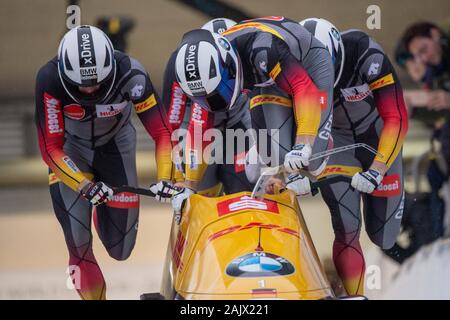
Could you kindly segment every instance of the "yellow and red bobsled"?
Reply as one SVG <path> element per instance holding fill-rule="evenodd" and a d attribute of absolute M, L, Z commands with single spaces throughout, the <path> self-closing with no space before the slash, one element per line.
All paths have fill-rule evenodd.
<path fill-rule="evenodd" d="M 274 195 L 265 194 L 252 198 L 250 192 L 245 192 L 213 198 L 196 195 L 191 196 L 186 206 L 180 221 L 174 221 L 169 241 L 160 297 L 167 299 L 319 299 L 334 298 L 334 294 L 326 278 L 295 195 L 288 190 Z"/>

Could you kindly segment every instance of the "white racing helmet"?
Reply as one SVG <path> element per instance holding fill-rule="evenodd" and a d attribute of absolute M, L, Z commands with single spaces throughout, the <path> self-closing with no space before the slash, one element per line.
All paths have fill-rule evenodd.
<path fill-rule="evenodd" d="M 345 58 L 345 54 L 344 47 L 341 35 L 339 31 L 333 24 L 326 20 L 321 18 L 307 18 L 299 23 L 308 30 L 316 38 L 324 44 L 330 53 L 332 57 L 335 68 L 335 79 L 334 86 L 336 86 L 340 79 L 343 70 Z"/>
<path fill-rule="evenodd" d="M 225 31 L 238 23 L 230 19 L 224 18 L 216 18 L 211 20 L 204 24 L 201 28 L 220 35 Z"/>
<path fill-rule="evenodd" d="M 176 59 L 176 77 L 182 89 L 189 97 L 193 102 L 198 104 L 202 107 L 211 112 L 224 112 L 232 109 L 243 88 L 243 82 L 241 62 L 237 53 L 228 40 L 218 34 L 202 29 L 196 29 L 185 34 L 179 47 Z"/>
<path fill-rule="evenodd" d="M 114 49 L 110 40 L 102 30 L 92 26 L 84 25 L 72 29 L 65 34 L 60 43 L 58 51 L 58 73 L 63 86 L 67 93 L 76 101 L 82 104 L 94 104 L 102 100 L 108 95 L 112 88 L 116 73 L 116 64 L 114 56 Z M 79 91 L 78 87 L 91 87 L 100 85 L 99 90 L 92 94 L 84 94 Z"/>

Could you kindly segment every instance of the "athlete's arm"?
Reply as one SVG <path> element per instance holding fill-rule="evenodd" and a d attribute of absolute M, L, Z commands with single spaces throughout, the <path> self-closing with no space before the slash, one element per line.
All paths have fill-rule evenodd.
<path fill-rule="evenodd" d="M 176 80 L 175 69 L 176 50 L 171 56 L 166 66 L 163 83 L 163 90 L 162 99 L 164 110 L 167 115 L 168 121 L 174 136 L 174 140 L 178 141 L 175 147 L 174 152 L 181 149 L 180 134 L 179 130 L 184 130 L 187 128 L 180 128 L 182 125 L 187 106 L 190 102 L 187 95 L 183 91 L 181 87 Z M 180 163 L 174 165 L 173 175 L 172 179 L 176 182 L 180 182 L 184 180 L 183 172 Z M 179 155 L 178 159 L 174 159 L 174 161 L 181 162 L 181 158 Z"/>
<path fill-rule="evenodd" d="M 172 131 L 179 129 L 182 124 L 184 116 L 186 110 L 186 106 L 189 101 L 188 97 L 183 91 L 181 87 L 178 83 L 176 79 L 175 68 L 175 61 L 177 50 L 171 56 L 167 64 L 164 75 L 163 84 L 163 91 L 162 98 L 163 106 L 165 111 L 168 116 L 168 120 L 171 127 Z"/>
<path fill-rule="evenodd" d="M 256 67 L 263 73 L 267 70 L 266 74 L 284 91 L 292 97 L 293 109 L 297 128 L 296 135 L 296 143 L 313 145 L 316 136 L 320 125 L 321 111 L 321 100 L 326 98 L 315 85 L 302 65 L 290 52 L 286 44 L 281 40 L 272 35 L 272 44 L 271 48 L 267 49 L 267 67 L 261 69 L 260 61 L 256 61 Z"/>
<path fill-rule="evenodd" d="M 173 166 L 171 156 L 172 148 L 171 135 L 171 131 L 169 123 L 161 102 L 157 94 L 154 90 L 148 74 L 143 72 L 144 77 L 136 77 L 135 83 L 130 86 L 130 97 L 134 105 L 135 110 L 139 118 L 146 130 L 155 141 L 157 172 L 157 176 L 158 180 L 172 180 L 173 172 Z"/>
<path fill-rule="evenodd" d="M 39 72 L 36 80 L 35 103 L 35 119 L 37 130 L 40 150 L 42 158 L 56 176 L 65 184 L 75 191 L 81 191 L 90 181 L 63 150 L 64 140 L 64 121 L 61 101 L 56 89 L 57 85 L 50 80 L 54 78 L 52 72 L 56 72 L 56 68 L 52 70 L 47 64 Z"/>
<path fill-rule="evenodd" d="M 199 183 L 203 177 L 207 167 L 207 159 L 202 158 L 206 155 L 203 154 L 206 147 L 210 142 L 206 140 L 204 134 L 208 129 L 213 128 L 214 122 L 214 114 L 207 111 L 194 103 L 191 109 L 191 115 L 186 138 L 185 159 L 186 169 L 185 182 L 185 186 L 196 191 Z"/>
<path fill-rule="evenodd" d="M 384 174 L 393 163 L 400 152 L 408 129 L 408 117 L 403 95 L 402 88 L 394 69 L 387 56 L 382 52 L 381 49 L 369 49 L 369 53 L 361 67 L 360 71 L 362 79 L 368 83 L 373 94 L 376 106 L 379 113 L 384 122 L 383 128 L 381 132 L 378 148 L 379 155 L 376 156 L 371 167 L 384 175 Z"/>

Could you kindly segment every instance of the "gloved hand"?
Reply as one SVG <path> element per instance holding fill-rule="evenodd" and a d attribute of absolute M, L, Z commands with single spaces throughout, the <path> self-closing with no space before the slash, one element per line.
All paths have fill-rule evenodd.
<path fill-rule="evenodd" d="M 149 189 L 156 195 L 155 199 L 163 203 L 169 203 L 174 195 L 178 193 L 182 188 L 174 186 L 169 182 L 164 181 L 160 181 L 160 182 L 151 185 Z"/>
<path fill-rule="evenodd" d="M 311 157 L 312 151 L 311 145 L 307 144 L 296 144 L 289 153 L 286 154 L 284 162 L 285 169 L 289 172 L 294 172 L 305 167 L 309 165 L 309 158 Z"/>
<path fill-rule="evenodd" d="M 186 201 L 191 195 L 195 194 L 195 191 L 189 188 L 185 187 L 186 188 L 183 188 L 176 194 L 172 197 L 172 206 L 176 214 L 179 214 L 182 210 L 184 206 Z"/>
<path fill-rule="evenodd" d="M 369 169 L 369 170 L 361 173 L 357 173 L 353 176 L 351 184 L 352 187 L 361 192 L 368 193 L 372 193 L 380 184 L 383 179 L 383 176 L 377 171 L 372 169 Z"/>
<path fill-rule="evenodd" d="M 298 174 L 293 174 L 288 177 L 287 180 L 286 188 L 292 190 L 297 195 L 305 195 L 310 193 L 311 191 L 311 185 L 310 181 L 308 177 L 304 177 Z"/>
<path fill-rule="evenodd" d="M 89 201 L 92 205 L 96 206 L 108 201 L 112 199 L 114 193 L 112 189 L 103 182 L 98 182 L 96 183 L 90 182 L 85 185 L 81 191 L 82 196 Z"/>

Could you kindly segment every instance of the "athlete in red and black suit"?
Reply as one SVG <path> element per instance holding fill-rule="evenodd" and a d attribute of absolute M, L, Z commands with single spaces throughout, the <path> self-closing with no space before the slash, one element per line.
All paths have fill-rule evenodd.
<path fill-rule="evenodd" d="M 177 80 L 186 95 L 199 106 L 213 115 L 231 113 L 242 106 L 242 98 L 249 94 L 259 96 L 253 104 L 250 101 L 252 128 L 259 132 L 284 131 L 278 140 L 269 134 L 265 135 L 264 147 L 273 145 L 277 148 L 274 161 L 271 159 L 263 164 L 274 166 L 283 162 L 287 169 L 294 172 L 304 168 L 317 176 L 324 168 L 327 161 L 308 161 L 311 155 L 329 148 L 331 144 L 330 134 L 332 118 L 333 66 L 331 58 L 326 48 L 305 29 L 297 23 L 284 17 L 266 17 L 242 22 L 225 31 L 221 37 L 202 30 L 194 30 L 185 34 L 179 47 L 175 63 Z M 195 148 L 195 139 L 186 148 L 186 158 L 203 152 L 200 148 Z M 186 169 L 186 187 L 196 190 L 197 181 L 191 179 L 190 168 Z M 173 203 L 174 208 L 193 192 L 184 190 L 185 194 L 175 197 Z M 277 104 L 266 103 L 267 95 L 277 98 L 268 101 L 282 101 Z M 255 145 L 260 146 L 259 134 Z M 283 126 L 289 130 L 280 130 Z"/>
<path fill-rule="evenodd" d="M 100 238 L 110 256 L 118 260 L 127 259 L 133 250 L 138 229 L 139 199 L 137 195 L 128 193 L 113 194 L 113 187 L 125 185 L 137 186 L 136 157 L 136 132 L 130 120 L 133 108 L 144 126 L 155 141 L 159 183 L 151 187 L 162 196 L 167 186 L 163 181 L 172 179 L 170 128 L 165 114 L 147 73 L 138 61 L 113 49 L 108 38 L 99 29 L 83 25 L 68 32 L 61 42 L 58 56 L 49 61 L 39 70 L 36 80 L 36 124 L 42 157 L 50 169 L 49 179 L 51 196 L 55 213 L 62 227 L 69 253 L 69 270 L 79 295 L 84 299 L 104 299 L 106 295 L 105 281 L 93 253 L 91 223 L 93 209 L 95 205 L 94 223 Z"/>
<path fill-rule="evenodd" d="M 367 34 L 359 30 L 349 30 L 341 33 L 325 19 L 306 19 L 301 22 L 312 34 L 328 35 L 328 31 L 335 33 L 343 44 L 345 54 L 339 63 L 342 67 L 342 72 L 335 85 L 332 135 L 336 148 L 357 143 L 367 144 L 377 151 L 376 155 L 363 148 L 354 149 L 332 155 L 325 170 L 321 176 L 346 175 L 352 177 L 352 181 L 336 183 L 321 189 L 321 193 L 330 210 L 335 237 L 333 248 L 333 261 L 349 295 L 364 294 L 365 260 L 359 241 L 362 223 L 361 212 L 361 200 L 362 198 L 365 229 L 372 242 L 383 249 L 388 249 L 393 246 L 399 233 L 403 214 L 404 198 L 402 159 L 402 147 L 408 128 L 408 118 L 401 85 L 393 67 L 380 45 Z M 326 43 L 330 37 L 317 38 Z"/>

